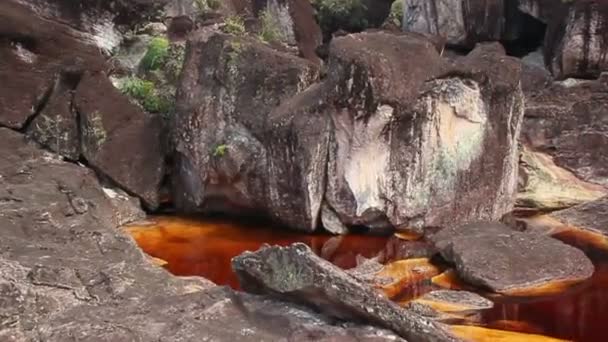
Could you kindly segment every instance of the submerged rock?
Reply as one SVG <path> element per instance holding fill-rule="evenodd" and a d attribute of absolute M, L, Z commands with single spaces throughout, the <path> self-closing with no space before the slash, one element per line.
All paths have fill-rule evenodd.
<path fill-rule="evenodd" d="M 436 290 L 428 293 L 411 301 L 405 303 L 406 307 L 424 316 L 427 316 L 436 320 L 446 322 L 453 320 L 460 321 L 465 320 L 469 322 L 476 322 L 480 320 L 480 310 L 490 309 L 495 305 L 491 301 L 475 293 L 466 291 L 444 290 Z"/>
<path fill-rule="evenodd" d="M 454 264 L 460 277 L 469 283 L 487 288 L 495 292 L 513 295 L 524 295 L 550 293 L 562 289 L 566 286 L 588 279 L 594 273 L 594 266 L 582 251 L 545 235 L 518 232 L 500 223 L 481 222 L 458 226 L 453 226 L 445 228 L 430 237 L 431 242 L 435 245 L 445 259 Z"/>
<path fill-rule="evenodd" d="M 305 244 L 297 243 L 287 247 L 267 247 L 254 252 L 246 252 L 234 258 L 232 262 L 233 268 L 239 278 L 242 287 L 249 292 L 270 294 L 307 304 L 340 319 L 354 319 L 367 321 L 393 330 L 403 337 L 409 340 L 440 341 L 454 341 L 454 338 L 445 332 L 445 327 L 398 306 L 369 287 L 330 263 L 317 256 Z"/>

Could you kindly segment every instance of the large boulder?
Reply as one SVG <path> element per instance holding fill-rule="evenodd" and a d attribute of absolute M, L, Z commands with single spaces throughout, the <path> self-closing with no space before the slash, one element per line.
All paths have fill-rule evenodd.
<path fill-rule="evenodd" d="M 218 287 L 201 278 L 178 278 L 153 265 L 129 237 L 116 225 L 124 223 L 125 218 L 118 215 L 129 207 L 129 201 L 114 202 L 120 195 L 100 185 L 92 171 L 72 163 L 68 163 L 28 142 L 23 135 L 6 128 L 0 128 L 0 266 L 0 341 L 63 341 L 75 339 L 110 341 L 149 341 L 154 340 L 197 341 L 202 338 L 214 341 L 268 341 L 283 340 L 306 341 L 404 341 L 395 334 L 385 329 L 354 323 L 338 322 L 305 308 L 259 296 L 249 295 Z M 121 208 L 116 208 L 112 203 L 120 203 Z"/>
<path fill-rule="evenodd" d="M 417 341 L 456 341 L 443 325 L 433 322 L 397 305 L 371 288 L 333 265 L 317 256 L 304 244 L 298 243 L 287 247 L 276 246 L 263 248 L 255 252 L 246 252 L 234 258 L 232 262 L 234 270 L 239 278 L 241 285 L 245 290 L 255 293 L 267 293 L 307 304 L 340 319 L 355 319 L 367 321 L 393 330 L 406 339 Z"/>
<path fill-rule="evenodd" d="M 523 97 L 519 83 L 520 65 L 495 45 L 482 45 L 453 65 L 441 59 L 431 43 L 415 35 L 394 35 L 379 32 L 346 36 L 334 40 L 331 51 L 327 83 L 335 90 L 331 114 L 333 125 L 330 143 L 325 200 L 345 224 L 383 228 L 392 227 L 413 229 L 419 232 L 426 226 L 437 226 L 474 219 L 497 219 L 511 209 L 517 178 L 517 140 L 523 113 Z"/>
<path fill-rule="evenodd" d="M 454 264 L 460 277 L 471 284 L 484 287 L 499 293 L 514 295 L 526 295 L 550 293 L 587 279 L 593 275 L 594 266 L 582 251 L 545 235 L 515 231 L 500 223 L 480 222 L 459 226 L 450 226 L 430 236 L 430 240 L 446 260 Z"/>
<path fill-rule="evenodd" d="M 318 68 L 310 62 L 275 50 L 252 38 L 215 35 L 206 42 L 193 40 L 189 44 L 185 65 L 185 72 L 178 92 L 176 121 L 173 134 L 176 146 L 174 175 L 176 175 L 174 193 L 176 204 L 181 210 L 219 210 L 239 213 L 249 210 L 268 215 L 295 228 L 310 230 L 315 228 L 324 188 L 324 178 L 329 119 L 298 106 L 292 111 L 290 106 L 271 114 L 273 110 L 312 84 L 318 75 Z M 320 88 L 311 99 L 293 100 L 317 102 L 322 92 Z"/>
<path fill-rule="evenodd" d="M 416 34 L 395 35 L 383 32 L 368 32 L 334 39 L 331 46 L 327 77 L 322 83 L 306 88 L 315 79 L 316 69 L 304 61 L 274 51 L 248 39 L 217 36 L 204 43 L 192 42 L 186 64 L 187 77 L 182 78 L 174 136 L 177 145 L 175 197 L 179 208 L 193 210 L 256 211 L 297 229 L 314 230 L 320 218 L 338 231 L 344 231 L 339 224 L 377 228 L 421 228 L 474 219 L 497 219 L 511 210 L 517 175 L 517 141 L 523 110 L 523 97 L 519 82 L 520 65 L 496 45 L 484 45 L 454 64 L 441 58 L 431 42 Z M 216 199 L 229 202 L 231 206 L 218 207 Z M 269 84 L 282 84 L 280 89 Z"/>

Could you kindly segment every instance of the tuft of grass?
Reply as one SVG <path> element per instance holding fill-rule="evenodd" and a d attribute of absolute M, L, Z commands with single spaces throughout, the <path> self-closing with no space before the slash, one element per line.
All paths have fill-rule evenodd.
<path fill-rule="evenodd" d="M 277 19 L 267 10 L 263 10 L 260 16 L 261 30 L 258 36 L 262 41 L 269 43 L 276 42 L 281 40 L 282 36 L 280 28 L 280 24 Z"/>
<path fill-rule="evenodd" d="M 120 84 L 119 89 L 122 93 L 134 99 L 147 111 L 151 113 L 170 113 L 174 108 L 172 99 L 159 93 L 153 82 L 144 80 L 137 77 L 128 77 Z"/>
<path fill-rule="evenodd" d="M 240 16 L 228 16 L 224 21 L 224 26 L 222 27 L 222 31 L 226 33 L 238 36 L 244 35 L 246 32 L 244 21 Z"/>
<path fill-rule="evenodd" d="M 166 38 L 158 37 L 154 37 L 150 42 L 146 53 L 141 62 L 142 70 L 150 71 L 157 70 L 163 67 L 166 62 L 168 58 L 170 49 L 169 42 Z"/>
<path fill-rule="evenodd" d="M 213 154 L 214 157 L 223 157 L 226 153 L 228 149 L 228 146 L 224 144 L 219 144 L 221 145 L 217 145 L 214 149 Z"/>

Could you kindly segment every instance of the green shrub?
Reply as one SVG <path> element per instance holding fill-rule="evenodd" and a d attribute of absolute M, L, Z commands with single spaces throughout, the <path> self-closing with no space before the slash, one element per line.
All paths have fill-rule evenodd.
<path fill-rule="evenodd" d="M 347 31 L 361 31 L 368 28 L 369 24 L 366 15 L 367 8 L 361 0 L 313 0 L 312 3 L 316 10 L 317 19 L 325 35 L 331 34 L 339 29 L 343 29 Z"/>
<path fill-rule="evenodd" d="M 222 157 L 226 154 L 228 147 L 227 145 L 223 144 L 219 145 L 218 145 L 214 148 L 213 155 L 215 157 Z"/>
<path fill-rule="evenodd" d="M 173 107 L 173 101 L 170 96 L 160 94 L 153 82 L 144 80 L 137 77 L 128 77 L 120 84 L 119 89 L 122 93 L 134 99 L 147 111 L 153 113 L 168 113 L 172 111 Z"/>
<path fill-rule="evenodd" d="M 169 52 L 169 42 L 166 38 L 158 37 L 154 37 L 150 42 L 146 53 L 141 62 L 141 65 L 144 70 L 148 71 L 160 69 L 166 62 Z"/>
<path fill-rule="evenodd" d="M 403 23 L 404 13 L 404 0 L 395 0 L 392 5 L 390 13 L 389 18 L 394 24 L 399 26 L 401 27 Z"/>
<path fill-rule="evenodd" d="M 243 19 L 239 16 L 228 16 L 224 21 L 224 25 L 222 29 L 225 33 L 231 34 L 239 36 L 240 35 L 244 35 L 246 32 L 245 25 Z"/>
<path fill-rule="evenodd" d="M 268 43 L 280 41 L 282 37 L 280 25 L 276 17 L 273 16 L 267 9 L 261 12 L 260 19 L 261 29 L 259 34 L 259 38 L 263 41 Z"/>

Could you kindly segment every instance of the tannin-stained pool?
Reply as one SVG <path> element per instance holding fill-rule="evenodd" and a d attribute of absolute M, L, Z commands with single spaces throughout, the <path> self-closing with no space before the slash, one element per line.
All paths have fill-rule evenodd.
<path fill-rule="evenodd" d="M 255 251 L 265 243 L 284 246 L 296 242 L 306 243 L 320 256 L 343 268 L 356 267 L 357 255 L 369 258 L 380 255 L 380 260 L 388 262 L 403 258 L 405 248 L 418 248 L 416 244 L 403 244 L 402 240 L 395 237 L 386 237 L 361 235 L 335 236 L 291 233 L 269 226 L 217 219 L 204 219 L 169 217 L 154 217 L 145 222 L 135 224 L 126 228 L 146 253 L 165 262 L 164 267 L 175 275 L 200 275 L 218 284 L 238 287 L 238 282 L 230 267 L 230 259 L 246 250 Z M 571 341 L 598 342 L 608 340 L 604 327 L 608 322 L 608 254 L 589 249 L 585 241 L 576 241 L 576 236 L 563 236 L 564 241 L 584 246 L 596 267 L 593 278 L 555 295 L 524 298 L 499 296 L 486 293 L 479 289 L 467 288 L 487 297 L 495 303 L 494 308 L 478 312 L 474 320 L 453 321 L 449 323 L 537 334 Z M 449 281 L 432 283 L 427 279 L 421 280 L 416 278 L 415 283 L 403 284 L 403 289 L 394 299 L 400 302 L 406 302 L 427 292 L 444 287 L 458 287 Z M 472 331 L 470 337 L 471 341 L 525 341 L 526 337 L 481 337 Z M 446 265 L 438 265 L 442 272 Z"/>

